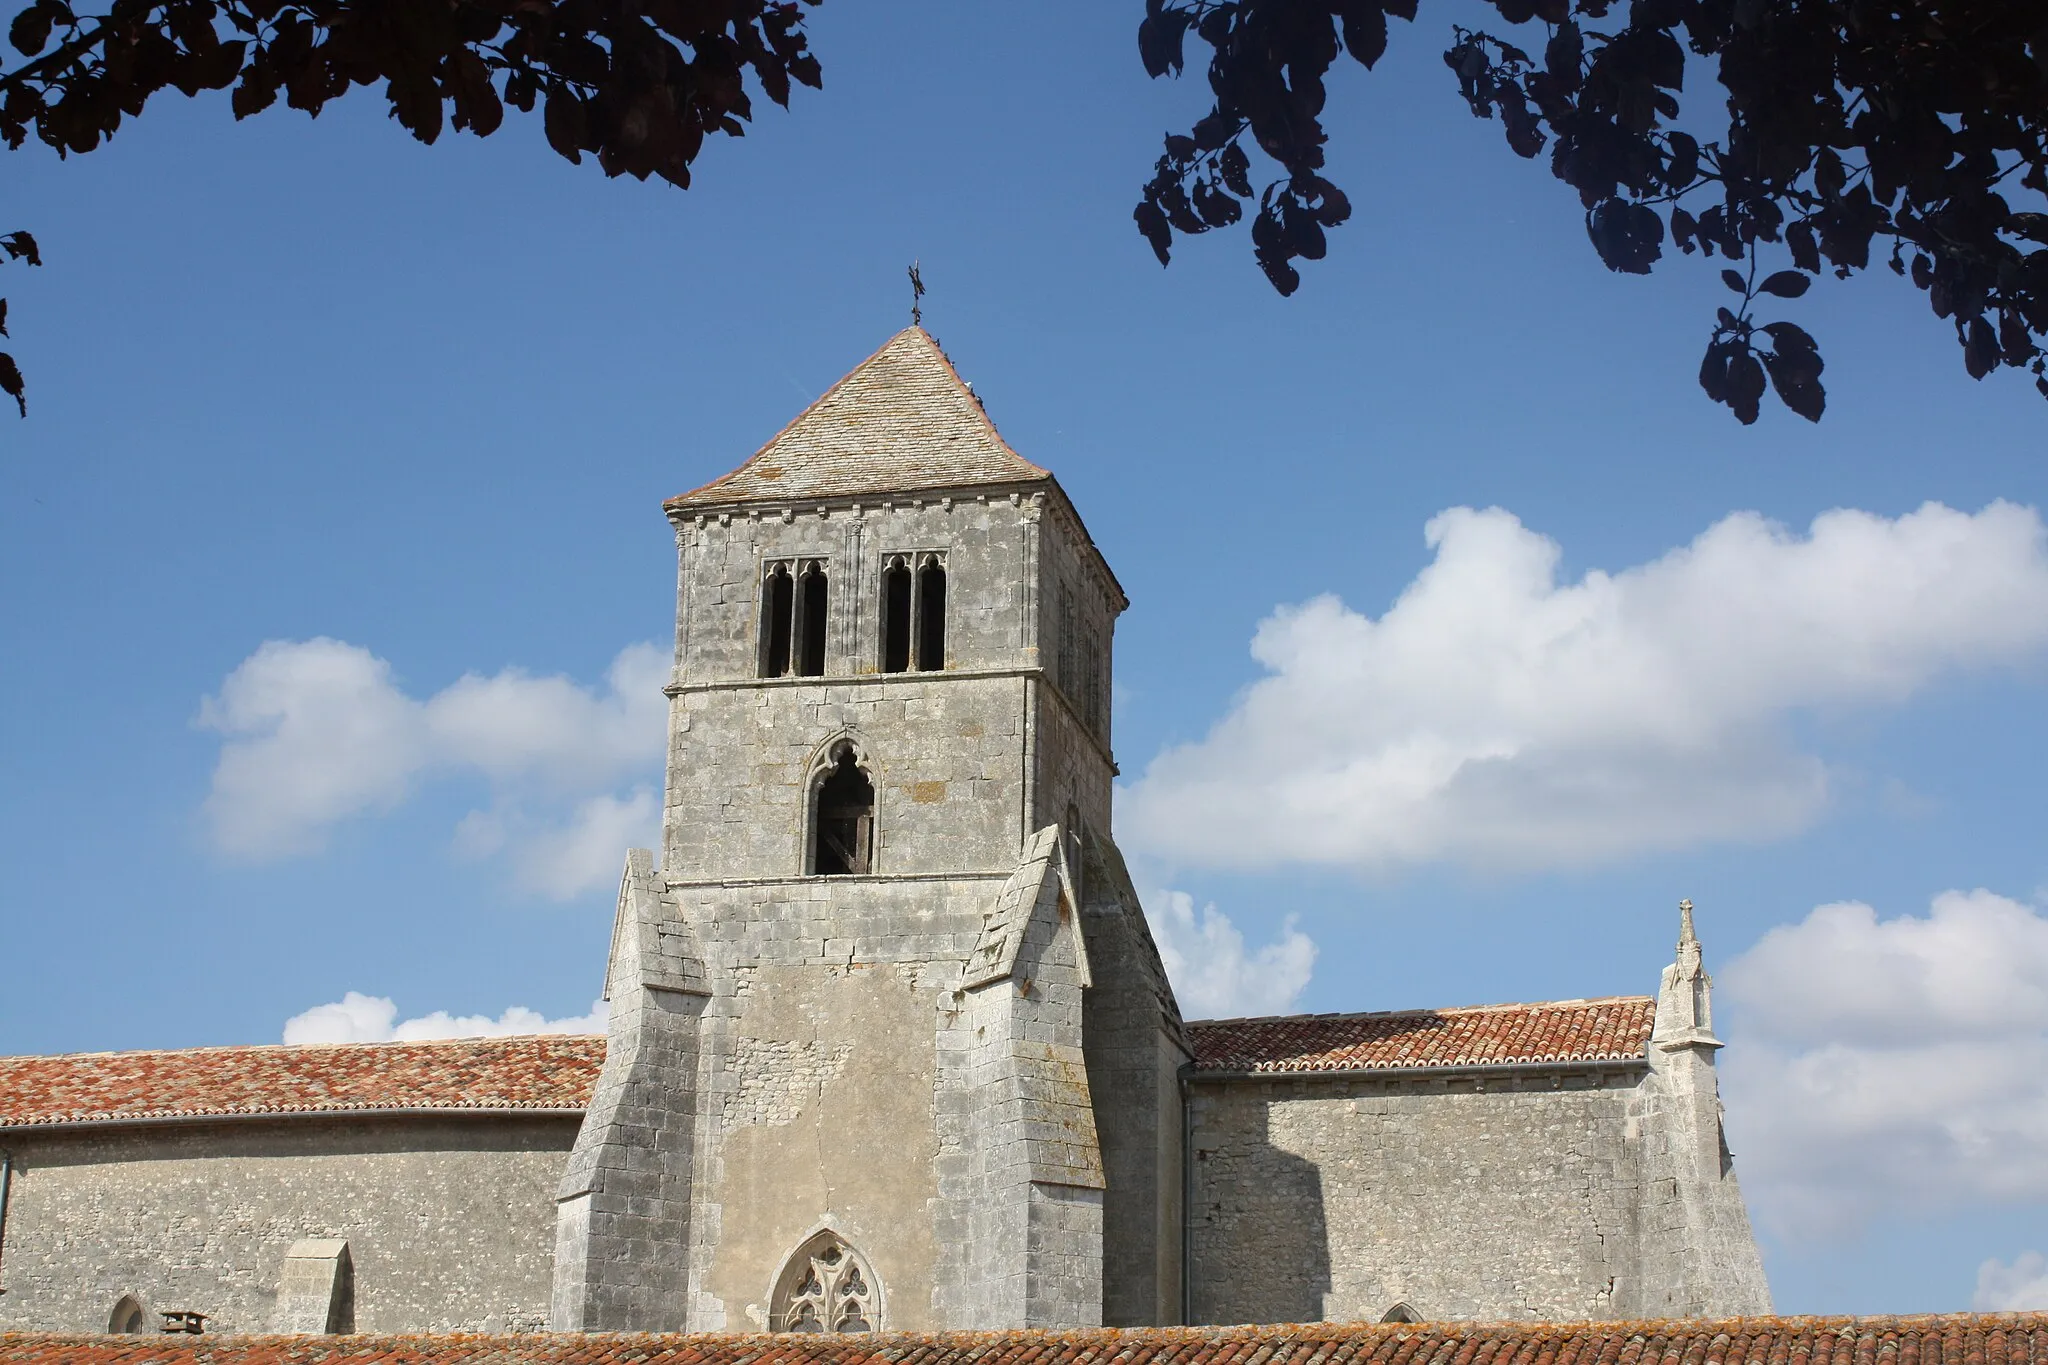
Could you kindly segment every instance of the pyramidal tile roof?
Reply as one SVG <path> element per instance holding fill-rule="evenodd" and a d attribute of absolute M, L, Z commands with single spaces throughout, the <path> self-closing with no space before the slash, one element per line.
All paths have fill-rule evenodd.
<path fill-rule="evenodd" d="M 1048 480 L 1050 472 L 1020 457 L 1000 436 L 979 403 L 930 334 L 917 325 L 900 332 L 825 393 L 735 471 L 697 489 L 667 500 L 666 509 L 682 509 L 1018 484 Z"/>
<path fill-rule="evenodd" d="M 1644 995 L 1598 999 L 1377 1013 L 1305 1015 L 1188 1022 L 1197 1071 L 1291 1073 L 1637 1060 L 1645 1057 L 1655 1018 L 1655 1000 Z"/>

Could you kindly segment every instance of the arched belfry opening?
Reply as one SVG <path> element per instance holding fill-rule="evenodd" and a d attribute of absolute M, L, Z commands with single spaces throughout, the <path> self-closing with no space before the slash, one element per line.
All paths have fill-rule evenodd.
<path fill-rule="evenodd" d="M 827 1229 L 807 1240 L 787 1261 L 777 1277 L 771 1303 L 771 1328 L 781 1332 L 818 1332 L 865 1333 L 881 1330 L 881 1288 L 866 1260 L 838 1234 Z"/>
<path fill-rule="evenodd" d="M 108 1332 L 114 1334 L 138 1334 L 147 1331 L 145 1310 L 134 1294 L 124 1294 L 115 1304 L 109 1315 Z"/>
<path fill-rule="evenodd" d="M 1421 1320 L 1413 1308 L 1403 1300 L 1394 1304 L 1380 1318 L 1381 1323 L 1416 1323 Z"/>
<path fill-rule="evenodd" d="M 815 789 L 811 865 L 813 876 L 867 875 L 873 868 L 875 788 L 851 742 L 842 740 L 833 746 Z"/>

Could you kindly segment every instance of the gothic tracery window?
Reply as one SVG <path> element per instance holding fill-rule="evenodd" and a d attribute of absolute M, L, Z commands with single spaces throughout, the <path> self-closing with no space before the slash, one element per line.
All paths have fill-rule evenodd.
<path fill-rule="evenodd" d="M 778 1277 L 771 1322 L 775 1331 L 869 1333 L 879 1329 L 879 1297 L 873 1273 L 859 1253 L 835 1234 L 826 1230 L 811 1239 L 792 1256 Z"/>

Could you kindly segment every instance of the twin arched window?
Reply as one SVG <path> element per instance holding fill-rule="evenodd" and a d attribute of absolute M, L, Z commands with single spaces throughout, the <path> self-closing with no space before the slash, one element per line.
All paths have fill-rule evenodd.
<path fill-rule="evenodd" d="M 793 1254 L 778 1277 L 771 1303 L 771 1326 L 774 1331 L 867 1333 L 879 1330 L 881 1313 L 879 1286 L 865 1259 L 836 1234 L 828 1230 L 816 1234 Z"/>
<path fill-rule="evenodd" d="M 819 677 L 825 675 L 830 602 L 829 574 L 824 559 L 771 560 L 764 565 L 761 595 L 759 670 L 761 677 Z M 938 550 L 886 555 L 881 576 L 881 667 L 883 672 L 938 671 L 946 666 L 947 579 L 944 554 Z"/>
<path fill-rule="evenodd" d="M 765 567 L 762 595 L 761 677 L 818 676 L 824 675 L 829 604 L 829 582 L 824 562 L 816 559 L 773 561 Z"/>
<path fill-rule="evenodd" d="M 882 578 L 882 672 L 939 671 L 945 667 L 946 649 L 945 631 L 947 584 L 944 555 L 934 550 L 909 554 L 892 554 L 885 557 Z"/>

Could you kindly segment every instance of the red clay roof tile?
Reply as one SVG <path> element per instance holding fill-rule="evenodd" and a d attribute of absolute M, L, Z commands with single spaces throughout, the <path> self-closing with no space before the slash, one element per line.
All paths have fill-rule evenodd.
<path fill-rule="evenodd" d="M 586 1105 L 605 1051 L 602 1037 L 553 1035 L 402 1043 L 240 1047 L 0 1058 L 0 1127 L 151 1119 L 366 1112 L 397 1109 L 579 1109 Z M 1631 1059 L 1643 1057 L 1654 1017 L 1654 1002 L 1646 997 L 1363 1014 L 1311 1015 L 1190 1022 L 1197 1072 L 1288 1073 Z"/>
<path fill-rule="evenodd" d="M 580 1109 L 586 1105 L 604 1056 L 603 1037 L 552 1035 L 416 1042 L 296 1046 L 280 1045 L 0 1058 L 0 1126 L 214 1116 L 356 1112 L 397 1109 Z"/>
<path fill-rule="evenodd" d="M 1380 1013 L 1302 1015 L 1189 1022 L 1197 1072 L 1307 1073 L 1367 1069 L 1397 1069 L 1637 1059 L 1645 1056 L 1656 1007 L 1651 997 L 1629 996 L 1599 999 Z"/>
<path fill-rule="evenodd" d="M 655 1365 L 1015 1365 L 1217 1365 L 1233 1360 L 1289 1365 L 1352 1361 L 1507 1365 L 1520 1360 L 1562 1365 L 1701 1362 L 1705 1365 L 1764 1365 L 1807 1358 L 1815 1364 L 1896 1358 L 1922 1365 L 2048 1365 L 2048 1314 L 1959 1314 L 1946 1316 L 1524 1323 L 1327 1324 L 1029 1332 L 772 1336 L 731 1334 L 671 1335 L 583 1334 L 359 1336 L 107 1336 L 0 1333 L 0 1365 L 362 1365 L 398 1360 L 413 1365 L 592 1365 L 625 1359 Z"/>

